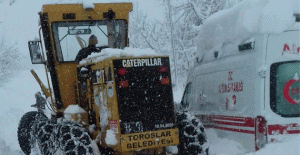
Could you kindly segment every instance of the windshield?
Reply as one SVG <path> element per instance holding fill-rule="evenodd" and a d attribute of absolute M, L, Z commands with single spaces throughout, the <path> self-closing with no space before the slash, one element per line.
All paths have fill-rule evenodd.
<path fill-rule="evenodd" d="M 299 117 L 300 115 L 300 62 L 298 61 L 294 61 L 292 62 L 276 63 L 271 66 L 271 85 L 270 89 L 271 107 L 273 111 L 284 117 Z"/>
<path fill-rule="evenodd" d="M 127 27 L 124 20 L 114 20 L 112 21 L 85 21 L 77 22 L 79 21 L 73 22 L 56 22 L 52 24 L 52 30 L 53 30 L 55 46 L 56 50 L 56 54 L 58 61 L 63 62 L 67 62 L 74 61 L 79 51 L 83 48 L 87 47 L 89 44 L 89 38 L 94 34 L 97 38 L 98 42 L 95 47 L 108 46 L 112 48 L 125 48 L 125 42 L 127 35 Z"/>

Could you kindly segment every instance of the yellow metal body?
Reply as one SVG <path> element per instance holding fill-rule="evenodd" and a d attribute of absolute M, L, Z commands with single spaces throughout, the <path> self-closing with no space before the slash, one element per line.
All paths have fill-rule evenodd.
<path fill-rule="evenodd" d="M 179 136 L 178 129 L 169 129 L 167 130 L 162 130 L 149 132 L 137 133 L 121 135 L 121 148 L 124 152 L 126 151 L 130 151 L 140 149 L 145 149 L 169 146 L 171 145 L 175 145 L 179 143 L 179 139 L 177 137 Z"/>
<path fill-rule="evenodd" d="M 92 139 L 96 140 L 98 145 L 111 148 L 115 151 L 114 154 L 133 154 L 138 150 L 143 150 L 149 153 L 154 152 L 160 152 L 163 154 L 165 150 L 164 146 L 177 145 L 179 142 L 178 128 L 176 128 L 152 131 L 130 134 L 121 134 L 121 131 L 118 105 L 116 89 L 112 91 L 113 94 L 108 95 L 108 88 L 116 88 L 113 69 L 114 67 L 112 61 L 117 58 L 108 58 L 98 62 L 88 62 L 84 65 L 80 65 L 75 62 L 58 62 L 55 49 L 55 41 L 53 36 L 51 24 L 54 22 L 67 21 L 79 21 L 100 20 L 104 20 L 103 13 L 111 9 L 115 12 L 115 19 L 121 19 L 128 22 L 129 13 L 132 9 L 132 3 L 113 3 L 111 4 L 94 4 L 94 8 L 85 10 L 81 4 L 66 4 L 44 5 L 42 10 L 40 13 L 42 16 L 46 16 L 43 27 L 44 37 L 48 37 L 47 58 L 49 63 L 49 55 L 52 56 L 52 71 L 50 68 L 51 75 L 56 75 L 55 79 L 52 76 L 52 80 L 53 85 L 57 85 L 58 90 L 53 90 L 59 92 L 61 99 L 61 107 L 56 108 L 58 112 L 63 114 L 64 110 L 70 105 L 78 105 L 88 113 L 70 114 L 64 116 L 66 117 L 70 117 L 77 122 L 82 123 L 88 128 L 89 125 L 95 125 L 94 132 L 90 135 Z M 111 146 L 105 143 L 106 132 L 108 129 L 113 129 L 118 141 L 117 145 Z M 82 80 L 79 76 L 79 70 L 84 67 L 89 70 L 87 77 L 82 82 L 86 83 L 86 87 L 80 85 L 78 81 Z M 104 125 L 100 123 L 101 116 L 100 112 L 103 108 L 109 110 L 108 124 Z M 91 71 L 97 71 L 100 73 L 96 83 L 91 82 Z M 62 14 L 71 14 L 75 14 L 76 19 L 64 19 Z M 50 95 L 42 84 L 41 86 L 45 94 Z M 81 91 L 82 87 L 84 87 L 85 91 Z M 90 116 L 94 118 L 94 120 L 90 120 Z M 103 73 L 112 73 L 112 75 Z M 53 82 L 55 80 L 58 83 Z"/>
<path fill-rule="evenodd" d="M 50 92 L 49 91 L 42 82 L 34 70 L 31 70 L 31 72 L 34 77 L 39 84 L 43 92 L 43 93 L 46 97 L 47 98 L 51 96 Z"/>
<path fill-rule="evenodd" d="M 48 21 L 48 28 L 50 33 L 52 30 L 51 25 L 53 22 L 68 21 L 84 21 L 93 19 L 94 20 L 103 20 L 103 12 L 107 12 L 111 8 L 115 13 L 115 19 L 122 19 L 128 21 L 129 13 L 132 9 L 132 3 L 108 3 L 106 4 L 94 4 L 94 9 L 85 10 L 82 4 L 64 4 L 44 5 L 42 9 L 41 14 L 47 14 Z M 49 36 L 52 41 L 51 46 L 53 51 L 47 51 L 53 53 L 54 59 L 57 75 L 59 88 L 61 96 L 61 101 L 63 106 L 62 109 L 65 109 L 69 105 L 77 103 L 76 96 L 76 74 L 77 76 L 76 70 L 78 63 L 72 62 L 60 63 L 57 59 L 54 44 L 53 34 L 51 32 Z M 63 19 L 63 15 L 68 13 L 74 13 L 76 18 L 74 19 Z"/>
<path fill-rule="evenodd" d="M 115 77 L 113 69 L 113 60 L 121 58 L 114 57 L 112 58 L 108 58 L 98 62 L 94 63 L 93 59 L 87 59 L 86 64 L 78 67 L 85 67 L 89 68 L 93 71 L 100 71 L 99 77 L 97 77 L 97 82 L 89 85 L 92 88 L 87 88 L 94 91 L 89 95 L 92 101 L 91 104 L 96 115 L 96 129 L 93 139 L 96 139 L 97 137 L 101 137 L 100 144 L 106 147 L 110 147 L 117 151 L 115 154 L 133 154 L 137 150 L 146 150 L 152 152 L 148 149 L 154 149 L 159 153 L 159 149 L 163 154 L 164 147 L 179 144 L 179 133 L 178 128 L 169 129 L 136 133 L 128 134 L 120 134 L 121 128 L 120 122 L 118 105 L 117 95 L 118 95 L 115 89 L 113 89 L 113 93 L 110 97 L 108 94 L 108 88 L 116 88 Z M 105 143 L 106 131 L 112 128 L 113 126 L 118 128 L 114 128 L 118 143 L 117 145 L 110 146 Z M 108 125 L 103 128 L 101 126 L 99 118 L 101 118 L 100 112 L 102 108 L 106 108 L 110 112 L 110 116 L 108 118 Z M 147 57 L 143 56 L 144 57 L 138 57 L 139 59 L 148 58 L 155 58 L 152 56 Z M 166 56 L 158 56 L 161 57 L 168 57 Z M 135 58 L 133 57 L 126 57 L 129 58 Z M 103 94 L 100 97 L 99 94 Z M 110 71 L 111 75 L 108 74 Z M 108 70 L 111 69 L 111 71 Z"/>

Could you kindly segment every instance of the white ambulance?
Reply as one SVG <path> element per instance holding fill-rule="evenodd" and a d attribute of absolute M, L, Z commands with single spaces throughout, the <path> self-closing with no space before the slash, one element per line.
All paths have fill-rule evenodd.
<path fill-rule="evenodd" d="M 244 148 L 251 152 L 260 149 L 267 143 L 281 141 L 290 137 L 300 136 L 300 36 L 299 15 L 295 15 L 297 22 L 294 26 L 280 33 L 258 33 L 233 48 L 233 44 L 222 46 L 219 51 L 212 50 L 203 52 L 204 54 L 197 58 L 197 62 L 194 68 L 190 72 L 188 76 L 188 82 L 181 103 L 181 107 L 191 112 L 202 120 L 203 125 L 207 128 L 214 128 L 217 133 L 220 137 L 232 139 L 242 144 Z"/>

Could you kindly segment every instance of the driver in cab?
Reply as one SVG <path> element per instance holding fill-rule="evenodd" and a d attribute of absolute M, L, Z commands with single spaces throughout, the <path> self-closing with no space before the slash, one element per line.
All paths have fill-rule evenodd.
<path fill-rule="evenodd" d="M 98 43 L 97 37 L 95 35 L 91 35 L 89 39 L 89 43 L 88 47 L 82 48 L 78 53 L 75 59 L 75 62 L 79 63 L 82 59 L 87 58 L 89 54 L 90 55 L 92 52 L 96 52 L 100 51 L 96 48 L 96 44 Z"/>

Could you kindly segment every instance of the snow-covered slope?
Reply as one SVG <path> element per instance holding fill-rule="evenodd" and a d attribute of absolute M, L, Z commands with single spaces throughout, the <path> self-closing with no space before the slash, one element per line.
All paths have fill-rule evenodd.
<path fill-rule="evenodd" d="M 2 87 L 0 87 L 0 127 L 1 125 L 0 132 L 0 143 L 2 142 L 3 145 L 0 144 L 0 152 L 8 150 L 3 147 L 1 151 L 2 146 L 7 146 L 11 150 L 20 150 L 19 145 L 17 139 L 17 129 L 19 121 L 22 116 L 25 112 L 31 111 L 36 109 L 29 107 L 33 104 L 35 104 L 35 99 L 34 94 L 38 91 L 40 91 L 40 87 L 31 74 L 29 69 L 18 72 L 18 76 L 12 77 L 11 81 L 7 83 Z M 37 72 L 44 83 L 46 83 L 45 78 L 45 73 L 42 67 L 35 67 Z"/>

